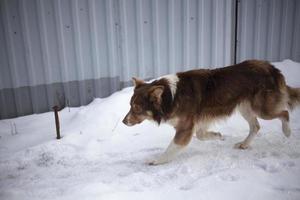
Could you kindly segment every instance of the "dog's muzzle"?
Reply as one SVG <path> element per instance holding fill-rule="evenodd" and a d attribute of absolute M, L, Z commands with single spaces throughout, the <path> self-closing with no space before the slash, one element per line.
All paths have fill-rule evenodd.
<path fill-rule="evenodd" d="M 122 121 L 124 124 L 128 126 L 132 126 L 134 124 L 130 123 L 130 122 L 128 118 L 129 118 L 129 114 L 127 114 Z"/>

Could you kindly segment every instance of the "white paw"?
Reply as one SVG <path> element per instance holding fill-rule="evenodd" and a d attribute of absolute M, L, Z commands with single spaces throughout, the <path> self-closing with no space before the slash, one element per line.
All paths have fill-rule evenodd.
<path fill-rule="evenodd" d="M 213 132 L 215 136 L 213 136 L 217 139 L 224 140 L 224 138 L 220 132 Z"/>
<path fill-rule="evenodd" d="M 200 140 L 224 140 L 224 139 L 221 133 L 219 132 L 207 132 L 203 134 L 196 134 L 196 137 Z"/>
<path fill-rule="evenodd" d="M 288 124 L 283 124 L 282 129 L 283 132 L 286 137 L 289 137 L 291 134 L 291 130 Z"/>
<path fill-rule="evenodd" d="M 167 160 L 161 160 L 157 159 L 159 160 L 146 161 L 146 164 L 149 165 L 154 165 L 152 166 L 156 165 L 159 165 L 164 164 L 168 162 Z"/>
<path fill-rule="evenodd" d="M 243 149 L 244 150 L 249 148 L 249 145 L 243 142 L 238 142 L 240 143 L 236 143 L 234 146 L 234 148 L 239 149 Z"/>

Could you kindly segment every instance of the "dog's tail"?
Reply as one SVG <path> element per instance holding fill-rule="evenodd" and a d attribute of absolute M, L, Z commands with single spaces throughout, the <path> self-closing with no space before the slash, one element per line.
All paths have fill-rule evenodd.
<path fill-rule="evenodd" d="M 275 79 L 275 81 L 280 92 L 285 93 L 287 92 L 288 100 L 288 106 L 290 110 L 293 110 L 296 106 L 300 106 L 300 88 L 294 88 L 287 85 L 284 77 L 280 71 L 280 70 L 274 67 L 273 66 L 272 74 Z"/>
<path fill-rule="evenodd" d="M 287 85 L 288 99 L 289 97 L 288 101 L 288 105 L 291 110 L 293 110 L 295 107 L 300 105 L 300 88 L 295 88 L 288 86 Z"/>

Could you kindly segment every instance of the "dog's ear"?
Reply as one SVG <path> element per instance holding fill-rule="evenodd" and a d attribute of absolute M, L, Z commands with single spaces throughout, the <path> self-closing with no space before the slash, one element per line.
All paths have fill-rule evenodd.
<path fill-rule="evenodd" d="M 144 81 L 135 77 L 132 77 L 133 82 L 134 86 L 135 87 L 136 87 L 145 83 Z"/>
<path fill-rule="evenodd" d="M 150 100 L 153 104 L 156 109 L 159 110 L 161 109 L 162 95 L 164 91 L 164 86 L 160 85 L 156 86 L 152 86 L 149 91 Z"/>

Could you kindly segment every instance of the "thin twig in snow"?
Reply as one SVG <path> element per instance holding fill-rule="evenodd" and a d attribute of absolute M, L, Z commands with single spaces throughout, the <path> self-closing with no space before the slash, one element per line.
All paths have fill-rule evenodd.
<path fill-rule="evenodd" d="M 114 132 L 118 125 L 120 120 L 120 117 L 119 117 L 113 129 L 112 128 L 112 132 Z"/>

